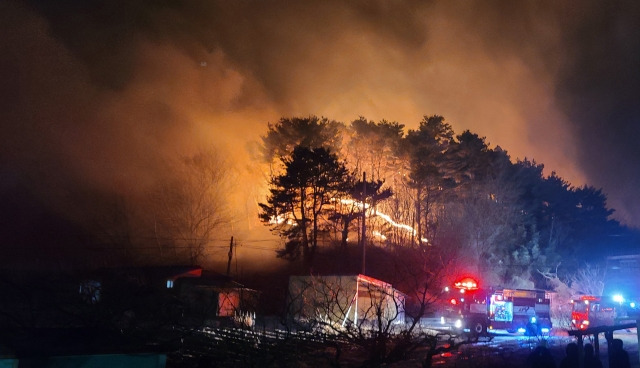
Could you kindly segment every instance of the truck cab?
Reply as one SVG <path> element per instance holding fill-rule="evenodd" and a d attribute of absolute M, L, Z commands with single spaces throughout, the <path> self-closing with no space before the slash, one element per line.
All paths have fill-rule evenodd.
<path fill-rule="evenodd" d="M 448 328 L 467 332 L 475 336 L 482 335 L 486 333 L 489 326 L 487 298 L 488 294 L 487 290 L 479 288 L 476 280 L 467 276 L 457 281 L 451 286 L 444 289 L 440 304 L 438 307 L 437 318 L 441 327 L 448 326 Z"/>
<path fill-rule="evenodd" d="M 583 330 L 590 327 L 601 326 L 610 326 L 632 322 L 636 321 L 637 311 L 636 302 L 632 301 L 631 302 L 625 301 L 621 295 L 617 295 L 606 297 L 587 295 L 582 295 L 572 300 L 572 324 L 578 329 Z"/>
<path fill-rule="evenodd" d="M 572 324 L 577 328 L 583 330 L 589 327 L 606 325 L 610 326 L 614 324 L 614 316 L 615 312 L 613 306 L 604 304 L 601 297 L 586 295 L 582 295 L 579 298 L 572 300 L 572 313 L 571 311 Z"/>
<path fill-rule="evenodd" d="M 635 322 L 640 314 L 640 290 L 638 286 L 640 282 L 640 254 L 628 255 L 607 257 L 606 266 L 602 296 L 592 295 L 581 295 L 572 299 L 572 323 L 578 329 L 600 326 L 611 326 Z"/>

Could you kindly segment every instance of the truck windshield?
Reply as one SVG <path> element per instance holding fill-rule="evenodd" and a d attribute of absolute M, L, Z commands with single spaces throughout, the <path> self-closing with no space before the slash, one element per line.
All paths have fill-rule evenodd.
<path fill-rule="evenodd" d="M 586 312 L 588 308 L 588 304 L 582 303 L 574 303 L 573 308 L 574 311 L 579 312 Z"/>

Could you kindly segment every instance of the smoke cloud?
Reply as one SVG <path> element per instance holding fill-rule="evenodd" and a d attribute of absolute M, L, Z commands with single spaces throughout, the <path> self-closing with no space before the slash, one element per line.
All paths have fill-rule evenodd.
<path fill-rule="evenodd" d="M 60 217 L 82 212 L 83 204 L 69 202 L 69 194 L 77 189 L 134 196 L 143 193 L 165 174 L 163 161 L 213 147 L 232 164 L 228 169 L 236 191 L 228 195 L 236 214 L 233 232 L 253 231 L 255 239 L 265 239 L 269 233 L 256 222 L 256 203 L 265 194 L 255 155 L 255 144 L 266 131 L 266 124 L 283 116 L 317 115 L 348 122 L 362 115 L 373 120 L 396 120 L 414 129 L 423 115 L 442 114 L 459 134 L 467 128 L 508 151 L 513 158 L 532 158 L 577 186 L 586 184 L 603 188 L 619 220 L 640 227 L 639 168 L 640 50 L 640 7 L 632 1 L 597 2 L 425 1 L 299 1 L 289 4 L 276 1 L 221 1 L 163 2 L 139 0 L 110 2 L 11 0 L 0 3 L 0 72 L 1 144 L 0 151 L 0 189 L 9 194 L 22 187 L 35 202 Z"/>

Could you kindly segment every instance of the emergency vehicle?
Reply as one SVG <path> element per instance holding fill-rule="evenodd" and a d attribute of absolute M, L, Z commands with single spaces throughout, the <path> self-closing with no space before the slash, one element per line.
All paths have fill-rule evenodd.
<path fill-rule="evenodd" d="M 605 274 L 603 296 L 581 295 L 572 300 L 572 324 L 579 329 L 600 326 L 610 326 L 633 322 L 637 319 L 640 307 L 640 291 L 636 285 L 640 279 L 640 255 L 608 256 Z"/>
<path fill-rule="evenodd" d="M 615 313 L 614 307 L 603 302 L 601 297 L 587 295 L 583 295 L 572 301 L 572 311 L 571 315 L 572 319 L 572 324 L 579 329 L 585 329 L 591 326 L 610 326 L 614 325 Z"/>
<path fill-rule="evenodd" d="M 509 289 L 483 289 L 478 287 L 478 283 L 473 278 L 467 277 L 454 283 L 454 288 L 444 288 L 447 296 L 447 305 L 442 309 L 441 324 L 453 326 L 476 335 L 484 334 L 489 330 L 503 329 L 509 332 L 519 332 L 534 335 L 549 333 L 552 327 L 550 315 L 550 293 L 543 290 Z"/>
<path fill-rule="evenodd" d="M 497 291 L 491 295 L 489 316 L 491 329 L 503 329 L 509 332 L 525 332 L 531 335 L 538 335 L 542 333 L 547 333 L 551 330 L 552 326 L 550 315 L 550 304 L 551 296 L 549 292 L 542 290 L 510 289 L 497 290 Z"/>

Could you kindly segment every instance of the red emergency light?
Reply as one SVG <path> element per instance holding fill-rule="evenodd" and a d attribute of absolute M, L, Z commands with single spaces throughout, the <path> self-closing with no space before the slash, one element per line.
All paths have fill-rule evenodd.
<path fill-rule="evenodd" d="M 477 290 L 478 288 L 478 284 L 476 280 L 470 277 L 466 277 L 454 283 L 454 286 L 459 289 L 473 290 Z"/>
<path fill-rule="evenodd" d="M 587 301 L 597 301 L 601 298 L 599 298 L 595 296 L 589 295 L 582 295 L 581 297 L 580 295 L 580 300 Z"/>

